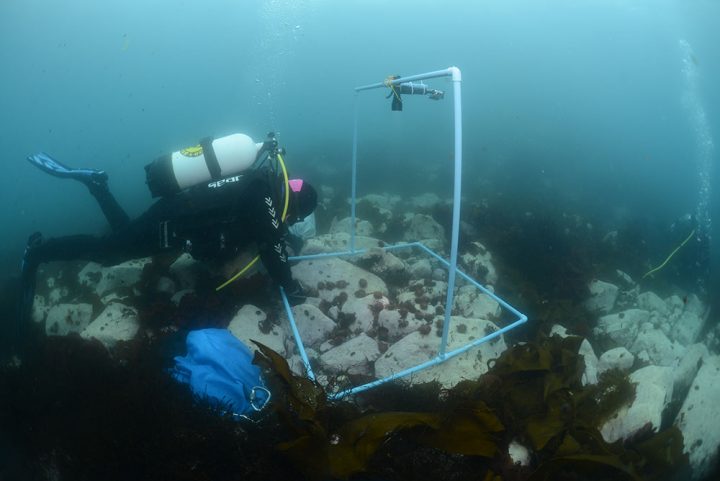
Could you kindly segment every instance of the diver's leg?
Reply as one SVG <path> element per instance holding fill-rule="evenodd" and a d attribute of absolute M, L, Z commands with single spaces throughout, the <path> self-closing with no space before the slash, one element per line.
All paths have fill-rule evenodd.
<path fill-rule="evenodd" d="M 127 226 L 130 222 L 130 218 L 111 193 L 108 186 L 107 179 L 103 182 L 92 182 L 87 185 L 90 192 L 97 201 L 113 232 L 118 232 Z"/>
<path fill-rule="evenodd" d="M 40 153 L 29 156 L 27 159 L 30 163 L 45 172 L 56 177 L 73 179 L 85 184 L 98 203 L 113 231 L 118 231 L 129 224 L 129 217 L 118 203 L 110 191 L 108 185 L 108 176 L 104 171 L 92 169 L 80 169 L 68 167 L 45 153 Z"/>

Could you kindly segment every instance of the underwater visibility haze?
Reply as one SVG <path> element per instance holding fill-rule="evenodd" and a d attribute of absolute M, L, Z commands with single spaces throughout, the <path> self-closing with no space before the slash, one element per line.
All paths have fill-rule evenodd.
<path fill-rule="evenodd" d="M 0 362 L 0 479 L 365 479 L 560 479 L 560 472 L 582 479 L 716 479 L 720 436 L 717 407 L 720 364 L 720 205 L 717 143 L 720 139 L 720 2 L 712 0 L 605 1 L 463 0 L 232 0 L 178 1 L 4 0 L 0 6 L 0 150 L 5 174 L 0 177 Z M 319 384 L 310 383 L 279 296 L 261 268 L 219 292 L 214 288 L 248 261 L 178 267 L 176 258 L 110 266 L 74 262 L 46 264 L 39 269 L 30 336 L 17 339 L 20 266 L 29 236 L 109 235 L 105 216 L 82 184 L 45 174 L 25 159 L 42 151 L 71 166 L 106 171 L 112 193 L 132 219 L 153 205 L 144 167 L 159 157 L 199 143 L 202 138 L 244 133 L 259 143 L 275 132 L 291 177 L 302 177 L 317 188 L 316 233 L 305 241 L 304 254 L 326 253 L 344 244 L 349 225 L 355 106 L 358 112 L 357 235 L 372 254 L 340 261 L 300 261 L 291 271 L 309 299 L 294 314 L 315 327 L 301 333 Z M 528 322 L 404 383 L 391 383 L 342 403 L 327 396 L 432 359 L 445 322 L 452 318 L 448 343 L 457 347 L 508 325 L 507 310 L 461 279 L 452 304 L 446 306 L 447 272 L 440 262 L 416 252 L 388 254 L 383 248 L 395 243 L 421 241 L 447 259 L 450 254 L 454 162 L 453 85 L 449 77 L 424 81 L 445 96 L 403 95 L 403 111 L 393 111 L 390 87 L 356 94 L 354 87 L 451 67 L 462 70 L 463 167 L 458 266 L 526 315 Z M 237 421 L 204 405 L 166 374 L 175 357 L 184 354 L 186 333 L 203 328 L 227 328 L 253 351 L 272 391 L 272 411 L 257 424 Z M 124 334 L 112 339 L 91 327 L 103 314 L 116 319 Z M 360 350 L 367 360 L 355 365 L 346 359 Z"/>

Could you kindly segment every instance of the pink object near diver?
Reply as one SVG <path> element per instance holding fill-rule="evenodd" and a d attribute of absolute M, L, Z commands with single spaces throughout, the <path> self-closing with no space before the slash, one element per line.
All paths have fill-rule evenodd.
<path fill-rule="evenodd" d="M 301 179 L 292 179 L 288 181 L 289 186 L 291 191 L 295 192 L 299 192 L 302 188 L 304 181 Z"/>

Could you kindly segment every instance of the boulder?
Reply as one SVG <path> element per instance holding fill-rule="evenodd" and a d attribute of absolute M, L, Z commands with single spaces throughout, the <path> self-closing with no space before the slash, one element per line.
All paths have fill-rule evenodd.
<path fill-rule="evenodd" d="M 643 351 L 647 352 L 650 362 L 655 365 L 660 366 L 674 366 L 685 353 L 685 348 L 679 344 L 670 341 L 661 330 L 655 329 L 649 322 L 640 328 L 640 330 L 635 340 L 629 349 L 632 353 L 637 354 Z"/>
<path fill-rule="evenodd" d="M 86 339 L 94 338 L 100 341 L 107 347 L 111 348 L 119 341 L 128 341 L 134 339 L 139 329 L 138 314 L 135 308 L 115 302 L 106 306 L 104 310 L 82 331 L 81 336 Z"/>
<path fill-rule="evenodd" d="M 590 296 L 585 302 L 585 307 L 590 311 L 605 314 L 611 312 L 615 305 L 618 295 L 619 288 L 613 284 L 599 280 L 593 280 L 589 285 Z"/>
<path fill-rule="evenodd" d="M 348 341 L 325 352 L 320 357 L 320 363 L 326 370 L 334 374 L 343 373 L 368 376 L 372 375 L 372 363 L 380 356 L 377 341 L 371 338 L 364 333 L 362 333 Z"/>
<path fill-rule="evenodd" d="M 590 343 L 587 339 L 583 339 L 578 349 L 578 354 L 583 357 L 585 368 L 581 381 L 584 386 L 589 385 L 596 384 L 598 380 L 598 367 L 599 361 Z M 562 338 L 570 336 L 567 330 L 563 325 L 556 324 L 551 327 L 550 336 L 556 335 Z"/>
<path fill-rule="evenodd" d="M 403 223 L 405 230 L 403 236 L 403 240 L 412 242 L 417 241 L 422 241 L 429 239 L 439 240 L 444 243 L 445 235 L 445 229 L 429 215 L 421 214 L 406 214 Z"/>
<path fill-rule="evenodd" d="M 40 295 L 36 294 L 33 301 L 31 317 L 34 322 L 39 323 L 44 322 L 51 307 L 52 306 L 47 305 L 44 297 Z"/>
<path fill-rule="evenodd" d="M 467 252 L 463 253 L 460 257 L 460 262 L 466 273 L 483 284 L 489 284 L 493 285 L 497 283 L 498 276 L 494 265 L 492 261 L 492 254 L 486 249 L 484 245 L 479 242 L 472 242 Z"/>
<path fill-rule="evenodd" d="M 320 298 L 330 302 L 343 293 L 349 298 L 354 297 L 363 291 L 367 294 L 377 292 L 387 295 L 388 291 L 386 284 L 377 276 L 358 267 L 340 258 L 331 257 L 329 258 L 314 259 L 301 261 L 292 267 L 293 277 L 306 289 L 317 289 Z"/>
<path fill-rule="evenodd" d="M 618 369 L 622 371 L 629 371 L 633 366 L 635 358 L 633 354 L 628 351 L 625 347 L 616 347 L 618 348 L 610 349 L 601 355 L 598 362 L 598 375 L 612 369 Z"/>
<path fill-rule="evenodd" d="M 386 330 L 388 339 L 393 342 L 406 335 L 419 329 L 423 326 L 429 324 L 424 320 L 419 320 L 409 313 L 407 313 L 404 319 L 398 310 L 389 310 L 383 309 L 378 316 L 378 327 Z"/>
<path fill-rule="evenodd" d="M 650 315 L 648 311 L 640 309 L 628 309 L 618 313 L 610 314 L 600 317 L 594 331 L 595 335 L 606 335 L 619 344 L 626 347 L 630 347 L 634 341 L 638 333 L 641 326 L 649 320 Z"/>
<path fill-rule="evenodd" d="M 170 265 L 169 270 L 177 281 L 181 290 L 194 290 L 196 286 L 196 282 L 198 275 L 205 267 L 188 253 L 183 253 Z"/>
<path fill-rule="evenodd" d="M 392 281 L 396 283 L 406 281 L 409 276 L 405 263 L 400 259 L 391 253 L 381 248 L 371 248 L 359 256 L 350 260 L 355 264 L 366 270 L 379 276 L 389 282 Z"/>
<path fill-rule="evenodd" d="M 373 225 L 369 222 L 365 220 L 362 220 L 356 217 L 355 222 L 355 231 L 356 235 L 361 236 L 372 237 L 375 232 Z M 350 234 L 351 219 L 349 216 L 338 221 L 333 222 L 329 230 L 330 235 L 331 234 L 345 233 Z"/>
<path fill-rule="evenodd" d="M 654 313 L 663 318 L 668 317 L 668 309 L 664 300 L 651 291 L 640 293 L 637 297 L 637 306 L 641 309 L 645 310 L 651 313 Z"/>
<path fill-rule="evenodd" d="M 709 354 L 707 347 L 701 343 L 697 343 L 688 347 L 685 353 L 679 361 L 674 371 L 674 392 L 676 395 L 684 394 L 690 386 L 696 375 L 702 362 Z"/>
<path fill-rule="evenodd" d="M 325 340 L 330 333 L 336 326 L 335 322 L 324 314 L 318 307 L 310 304 L 301 304 L 292 308 L 298 331 L 305 348 L 307 348 Z M 294 339 L 294 337 L 289 336 L 289 339 Z"/>
<path fill-rule="evenodd" d="M 624 406 L 599 429 L 605 441 L 612 443 L 620 439 L 628 439 L 649 424 L 652 430 L 656 431 L 660 428 L 663 411 L 671 400 L 673 393 L 673 377 L 672 368 L 650 365 L 633 372 L 630 376 L 630 381 L 636 385 L 636 394 L 634 400 L 629 404 Z"/>
<path fill-rule="evenodd" d="M 427 279 L 432 277 L 433 271 L 431 263 L 428 259 L 421 259 L 411 264 L 409 270 L 411 278 L 416 280 L 421 279 Z"/>
<path fill-rule="evenodd" d="M 716 467 L 718 460 L 717 455 L 720 444 L 720 408 L 718 402 L 720 398 L 720 356 L 709 356 L 698 371 L 677 417 L 675 423 L 683 434 L 684 442 L 684 451 L 689 457 L 690 463 L 693 469 L 692 478 L 696 480 L 705 479 Z"/>
<path fill-rule="evenodd" d="M 266 314 L 260 309 L 252 305 L 246 304 L 238 311 L 229 324 L 228 329 L 232 334 L 246 344 L 253 351 L 257 350 L 257 346 L 251 341 L 257 341 L 267 346 L 277 352 L 282 356 L 286 356 L 286 348 L 285 346 L 287 334 L 285 328 L 268 322 Z"/>
<path fill-rule="evenodd" d="M 420 195 L 412 197 L 411 198 L 409 203 L 412 210 L 418 211 L 416 210 L 430 211 L 442 205 L 443 201 L 437 194 L 433 193 L 425 193 Z"/>
<path fill-rule="evenodd" d="M 72 333 L 80 333 L 89 325 L 92 319 L 92 305 L 83 303 L 76 304 L 59 304 L 54 306 L 49 309 L 45 322 L 45 330 L 47 335 L 66 335 Z"/>
<path fill-rule="evenodd" d="M 474 286 L 463 286 L 457 293 L 454 299 L 454 307 L 463 317 L 473 318 L 492 319 L 498 317 L 501 313 L 500 305 L 497 301 Z"/>
<path fill-rule="evenodd" d="M 351 246 L 351 237 L 349 233 L 337 233 L 335 234 L 325 234 L 309 239 L 305 244 L 302 250 L 302 255 L 308 255 L 321 253 L 342 252 L 349 251 Z M 384 242 L 371 237 L 355 235 L 355 249 L 367 249 L 384 246 Z"/>
<path fill-rule="evenodd" d="M 372 294 L 360 298 L 353 296 L 348 298 L 346 302 L 342 305 L 341 312 L 353 316 L 355 320 L 349 327 L 354 332 L 362 331 L 367 332 L 373 327 L 376 314 L 380 312 L 389 302 L 387 298 L 383 296 L 377 297 Z"/>
<path fill-rule="evenodd" d="M 463 353 L 448 359 L 440 364 L 415 372 L 412 376 L 405 378 L 406 382 L 421 383 L 436 381 L 444 388 L 451 388 L 464 379 L 476 379 L 481 375 L 488 371 L 488 361 L 498 358 L 506 349 L 504 338 L 500 336 L 479 345 Z M 420 331 L 412 332 L 390 347 L 375 363 L 375 373 L 379 379 L 418 365 L 437 356 L 441 339 L 433 329 L 427 335 Z M 469 344 L 498 330 L 492 322 L 480 319 L 469 319 L 453 316 L 449 330 L 447 352 Z"/>
<path fill-rule="evenodd" d="M 142 258 L 130 260 L 110 267 L 99 267 L 99 264 L 90 262 L 82 269 L 78 275 L 78 280 L 81 284 L 92 288 L 98 297 L 102 297 L 109 292 L 121 289 L 131 289 L 140 281 L 145 265 L 151 262 L 151 258 Z"/>

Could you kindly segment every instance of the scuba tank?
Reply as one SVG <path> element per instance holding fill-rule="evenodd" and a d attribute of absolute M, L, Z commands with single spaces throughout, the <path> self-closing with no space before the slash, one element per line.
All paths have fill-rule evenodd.
<path fill-rule="evenodd" d="M 244 134 L 239 133 L 215 139 L 211 137 L 201 140 L 198 145 L 186 148 L 160 157 L 151 163 L 145 166 L 147 184 L 153 197 L 163 197 L 175 194 L 189 187 L 213 180 L 218 180 L 229 176 L 238 174 L 250 168 L 254 163 L 263 149 L 264 143 L 255 143 L 252 138 Z"/>

